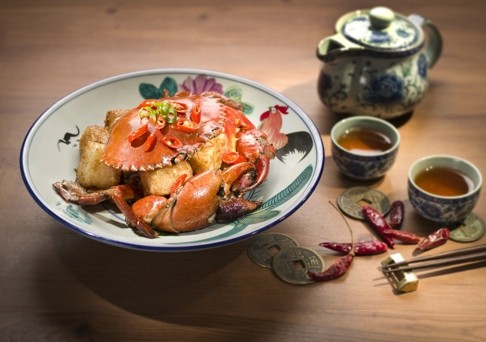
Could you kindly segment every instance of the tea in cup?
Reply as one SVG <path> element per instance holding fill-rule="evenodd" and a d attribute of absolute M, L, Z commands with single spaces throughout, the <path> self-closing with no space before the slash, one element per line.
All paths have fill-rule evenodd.
<path fill-rule="evenodd" d="M 478 199 L 482 185 L 482 176 L 478 168 L 471 163 L 458 157 L 447 155 L 437 155 L 425 157 L 417 161 L 410 167 L 408 177 L 408 194 L 412 205 L 421 216 L 432 221 L 445 224 L 450 223 L 458 223 L 465 219 L 468 214 L 471 213 Z"/>
<path fill-rule="evenodd" d="M 379 118 L 367 116 L 354 116 L 340 121 L 334 125 L 331 131 L 331 139 L 332 155 L 335 162 L 341 172 L 350 177 L 362 180 L 368 180 L 378 178 L 384 175 L 391 167 L 394 163 L 400 142 L 400 136 L 398 131 L 391 123 Z"/>

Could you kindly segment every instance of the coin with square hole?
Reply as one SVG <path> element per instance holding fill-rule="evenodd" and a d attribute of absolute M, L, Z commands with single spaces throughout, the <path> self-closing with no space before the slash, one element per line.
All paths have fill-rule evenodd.
<path fill-rule="evenodd" d="M 320 273 L 324 268 L 324 262 L 320 255 L 308 248 L 297 246 L 286 247 L 273 257 L 272 266 L 274 272 L 279 278 L 288 283 L 298 285 L 305 285 L 315 282 L 308 277 L 308 272 L 313 272 Z"/>
<path fill-rule="evenodd" d="M 390 203 L 388 197 L 378 190 L 368 187 L 353 187 L 344 191 L 338 196 L 337 201 L 338 206 L 344 213 L 353 218 L 361 220 L 365 220 L 362 211 L 363 206 L 370 206 L 379 211 L 382 215 L 386 215 L 390 209 Z"/>
<path fill-rule="evenodd" d="M 470 242 L 475 241 L 481 238 L 485 233 L 485 225 L 483 221 L 479 217 L 472 213 L 470 213 L 465 219 L 463 223 L 458 227 L 452 230 L 451 230 L 449 238 L 452 240 L 459 242 Z"/>
<path fill-rule="evenodd" d="M 287 235 L 280 233 L 269 233 L 267 234 L 261 235 L 254 240 L 251 244 L 248 249 L 248 254 L 251 260 L 252 260 L 257 264 L 264 267 L 268 268 L 272 268 L 272 260 L 274 256 L 282 249 L 291 246 L 297 246 L 298 244 L 294 239 Z"/>

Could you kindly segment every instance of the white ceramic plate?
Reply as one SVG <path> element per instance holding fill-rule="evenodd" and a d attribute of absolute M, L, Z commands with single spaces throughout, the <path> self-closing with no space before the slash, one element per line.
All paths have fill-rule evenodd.
<path fill-rule="evenodd" d="M 188 69 L 155 69 L 135 72 L 111 77 L 91 84 L 71 93 L 54 104 L 38 117 L 26 136 L 21 151 L 20 161 L 23 180 L 33 198 L 50 215 L 77 233 L 102 242 L 122 247 L 150 251 L 181 251 L 202 249 L 220 246 L 247 238 L 265 230 L 280 222 L 296 211 L 310 196 L 320 179 L 324 166 L 324 149 L 320 135 L 310 118 L 293 102 L 271 89 L 240 77 L 212 71 Z M 276 106 L 287 107 L 280 131 L 288 136 L 289 143 L 279 151 L 282 157 L 271 161 L 270 172 L 265 182 L 250 195 L 255 199 L 261 199 L 265 202 L 258 210 L 229 224 L 214 224 L 202 230 L 174 235 L 162 235 L 152 240 L 139 236 L 126 226 L 123 216 L 109 205 L 100 205 L 93 207 L 83 207 L 63 201 L 53 189 L 52 184 L 57 181 L 75 179 L 74 170 L 79 162 L 79 139 L 86 126 L 94 124 L 102 125 L 107 110 L 134 107 L 145 98 L 153 98 L 162 94 L 162 89 L 166 89 L 171 93 L 185 89 L 197 93 L 210 90 L 220 92 L 229 97 L 244 104 L 244 111 L 255 125 L 259 126 L 261 114 Z"/>

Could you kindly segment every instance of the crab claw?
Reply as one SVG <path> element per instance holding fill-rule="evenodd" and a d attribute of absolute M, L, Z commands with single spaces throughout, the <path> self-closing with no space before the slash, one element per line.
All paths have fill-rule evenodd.
<path fill-rule="evenodd" d="M 218 209 L 216 215 L 216 222 L 223 223 L 230 222 L 253 211 L 259 207 L 263 203 L 260 201 L 251 201 L 246 199 L 242 197 L 232 197 L 232 198 L 220 200 Z"/>
<path fill-rule="evenodd" d="M 239 183 L 241 178 L 245 178 L 246 175 L 251 173 L 255 169 L 255 165 L 249 162 L 241 162 L 230 167 L 224 171 L 222 175 L 223 179 L 224 198 L 228 198 L 230 195 L 232 190 L 235 188 L 235 184 Z"/>
<path fill-rule="evenodd" d="M 168 201 L 167 205 L 154 216 L 151 224 L 158 229 L 175 233 L 200 229 L 206 227 L 214 221 L 214 217 L 218 206 L 218 199 L 217 194 L 222 183 L 222 178 L 219 172 L 210 170 L 198 174 L 187 181 Z"/>
<path fill-rule="evenodd" d="M 132 225 L 136 226 L 142 222 L 161 230 L 174 233 L 197 230 L 208 226 L 217 218 L 218 222 L 226 222 L 237 218 L 257 208 L 261 204 L 241 198 L 229 198 L 231 185 L 243 174 L 255 166 L 251 163 L 244 162 L 232 166 L 223 172 L 211 170 L 200 173 L 190 179 L 182 186 L 178 187 L 175 193 L 168 199 L 158 196 L 147 196 L 134 203 L 132 207 L 135 219 L 131 218 L 126 220 Z M 221 200 L 218 195 L 221 188 L 226 193 Z"/>
<path fill-rule="evenodd" d="M 241 133 L 238 139 L 236 147 L 236 151 L 250 162 L 254 164 L 256 170 L 242 177 L 241 177 L 239 181 L 233 185 L 233 190 L 243 194 L 252 190 L 261 185 L 268 175 L 270 163 L 270 160 L 275 157 L 275 149 L 273 145 L 268 142 L 266 134 L 261 131 L 256 129 L 252 129 Z"/>
<path fill-rule="evenodd" d="M 233 184 L 233 191 L 241 195 L 254 189 L 258 187 L 265 180 L 268 175 L 270 162 L 269 157 L 263 156 L 256 160 L 254 165 L 255 167 L 253 171 L 249 172 L 244 175 Z"/>

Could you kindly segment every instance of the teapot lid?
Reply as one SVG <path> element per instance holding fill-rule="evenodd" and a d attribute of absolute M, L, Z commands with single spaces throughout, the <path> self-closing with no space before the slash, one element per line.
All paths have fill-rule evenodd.
<path fill-rule="evenodd" d="M 422 31 L 412 22 L 405 17 L 400 15 L 385 7 L 375 7 L 370 10 L 362 10 L 350 13 L 340 18 L 336 25 L 336 31 L 341 33 L 348 39 L 368 49 L 376 50 L 382 52 L 410 51 L 420 47 L 424 40 Z"/>

